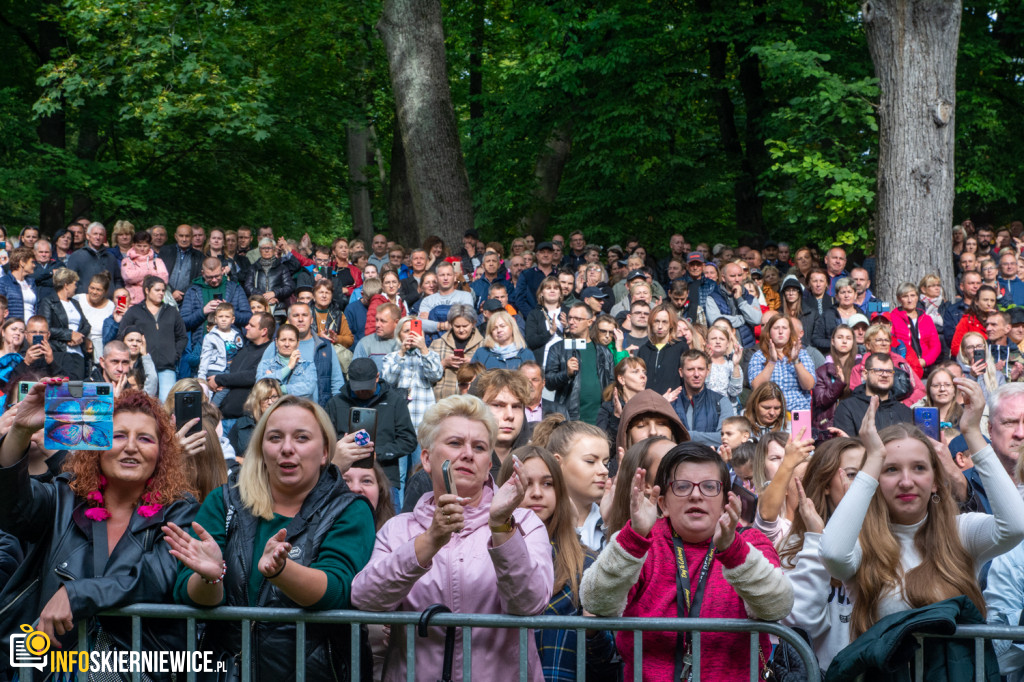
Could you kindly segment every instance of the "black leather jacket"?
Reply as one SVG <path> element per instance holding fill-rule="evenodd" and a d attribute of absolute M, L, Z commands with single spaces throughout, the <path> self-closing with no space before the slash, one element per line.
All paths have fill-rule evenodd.
<path fill-rule="evenodd" d="M 0 595 L 0 635 L 5 650 L 11 634 L 18 633 L 20 623 L 35 623 L 43 608 L 60 587 L 65 587 L 76 624 L 89 618 L 90 638 L 94 635 L 98 620 L 120 650 L 131 650 L 131 620 L 126 618 L 93 618 L 99 612 L 136 603 L 169 603 L 179 563 L 169 553 L 160 528 L 169 521 L 185 527 L 192 521 L 199 505 L 193 497 L 174 502 L 149 518 L 135 514 L 120 541 L 108 559 L 105 551 L 94 553 L 93 534 L 97 524 L 83 515 L 88 505 L 70 489 L 72 474 L 64 473 L 48 483 L 31 480 L 28 471 L 28 458 L 24 457 L 10 468 L 0 468 L 0 529 L 15 535 L 22 543 L 32 543 L 32 548 Z M 185 648 L 184 620 L 177 626 L 166 620 L 144 619 L 142 623 L 142 647 L 148 650 L 180 650 Z M 65 650 L 77 648 L 76 630 L 59 639 Z"/>
<path fill-rule="evenodd" d="M 282 306 L 295 289 L 295 282 L 288 269 L 280 259 L 275 258 L 274 264 L 266 272 L 260 265 L 258 260 L 250 268 L 246 274 L 244 289 L 248 296 L 262 294 L 268 291 L 272 291 Z"/>
<path fill-rule="evenodd" d="M 321 542 L 350 503 L 362 504 L 366 500 L 349 491 L 336 467 L 328 466 L 304 501 L 300 511 L 287 526 L 287 537 L 292 546 L 289 558 L 305 566 L 317 559 Z M 222 551 L 227 565 L 224 604 L 228 606 L 250 606 L 248 594 L 249 574 L 256 569 L 252 563 L 254 546 L 260 520 L 249 512 L 241 501 L 237 485 L 237 472 L 233 472 L 227 484 L 209 494 L 224 495 L 227 514 L 227 544 Z M 252 623 L 251 658 L 253 662 L 252 677 L 253 682 L 288 682 L 295 678 L 296 627 L 294 623 L 257 621 Z M 350 629 L 346 624 L 311 624 L 306 628 L 306 670 L 309 679 L 349 681 Z M 240 623 L 225 622 L 209 627 L 199 648 L 212 650 L 218 658 L 228 657 L 238 664 L 242 648 Z M 257 607 L 300 608 L 270 581 L 264 580 L 259 590 Z"/>
<path fill-rule="evenodd" d="M 67 351 L 67 344 L 71 339 L 72 333 L 68 326 L 69 322 L 67 314 L 58 296 L 55 295 L 44 299 L 38 305 L 36 314 L 46 318 L 50 329 L 50 344 L 55 350 Z M 84 337 L 88 338 L 91 332 L 91 327 L 78 301 L 72 298 L 70 302 L 78 311 L 81 319 L 80 326 L 78 330 Z"/>

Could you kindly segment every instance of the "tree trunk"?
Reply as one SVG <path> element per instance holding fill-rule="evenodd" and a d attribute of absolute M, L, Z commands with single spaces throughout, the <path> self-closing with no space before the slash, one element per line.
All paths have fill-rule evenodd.
<path fill-rule="evenodd" d="M 388 185 L 388 218 L 389 236 L 405 245 L 415 244 L 420 245 L 425 241 L 418 236 L 416 225 L 416 218 L 409 184 L 404 146 L 400 131 L 396 127 L 393 136 L 390 170 L 390 177 Z"/>
<path fill-rule="evenodd" d="M 354 233 L 366 242 L 372 241 L 373 233 L 372 208 L 367 176 L 365 171 L 367 164 L 369 132 L 365 125 L 356 121 L 349 121 L 347 125 L 347 142 L 348 190 Z"/>
<path fill-rule="evenodd" d="M 447 72 L 440 0 L 386 0 L 377 28 L 383 40 L 388 58 L 398 124 L 404 147 L 407 173 L 419 240 L 431 235 L 440 236 L 450 248 L 458 248 L 465 231 L 473 228 L 473 213 L 469 184 L 455 118 Z"/>
<path fill-rule="evenodd" d="M 469 57 L 469 98 L 470 132 L 475 147 L 480 147 L 483 141 L 481 126 L 483 121 L 483 57 L 485 34 L 485 0 L 473 0 L 473 9 L 471 15 L 472 28 L 471 45 L 471 51 Z"/>
<path fill-rule="evenodd" d="M 563 172 L 571 151 L 573 125 L 571 121 L 554 129 L 536 163 L 535 172 L 536 186 L 533 193 L 533 202 L 529 212 L 521 221 L 520 226 L 522 234 L 532 234 L 539 243 L 544 239 L 558 192 Z"/>
<path fill-rule="evenodd" d="M 939 274 L 946 292 L 954 291 L 951 254 L 952 244 L 951 230 L 954 195 L 954 124 L 957 52 L 962 8 L 960 0 L 867 0 L 862 8 L 868 44 L 880 86 L 878 184 L 876 221 L 878 265 L 876 287 L 881 298 L 893 301 L 896 289 L 911 268 L 915 280 L 930 271 Z"/>
<path fill-rule="evenodd" d="M 65 226 L 65 218 L 64 173 L 59 173 L 51 181 L 49 191 L 40 204 L 39 227 L 43 234 L 51 235 L 61 228 Z M 66 148 L 66 117 L 63 108 L 50 115 L 41 118 L 37 127 L 37 135 L 41 144 L 62 149 Z M 50 21 L 38 21 L 40 56 L 45 60 L 49 60 L 54 50 L 59 49 L 64 43 L 58 23 Z"/>
<path fill-rule="evenodd" d="M 78 128 L 78 140 L 76 156 L 83 161 L 92 162 L 96 161 L 101 142 L 97 120 L 87 112 L 83 112 Z M 72 198 L 72 205 L 71 214 L 73 218 L 84 215 L 89 215 L 93 207 L 93 200 L 88 191 L 75 191 Z"/>

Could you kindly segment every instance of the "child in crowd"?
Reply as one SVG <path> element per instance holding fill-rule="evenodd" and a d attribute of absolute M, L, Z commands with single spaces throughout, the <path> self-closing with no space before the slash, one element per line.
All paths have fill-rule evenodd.
<path fill-rule="evenodd" d="M 228 391 L 218 391 L 212 394 L 206 383 L 208 375 L 227 372 L 234 357 L 244 344 L 244 340 L 240 332 L 233 326 L 235 318 L 233 305 L 224 301 L 217 306 L 213 314 L 214 325 L 204 337 L 202 347 L 197 377 L 203 383 L 203 388 L 214 405 L 219 405 L 227 395 Z"/>
<path fill-rule="evenodd" d="M 732 450 L 732 459 L 730 463 L 733 473 L 733 482 L 739 482 L 745 489 L 755 492 L 755 486 L 753 482 L 753 462 L 756 449 L 756 445 L 753 442 L 745 441 Z"/>
<path fill-rule="evenodd" d="M 724 461 L 730 463 L 735 449 L 750 440 L 753 431 L 753 427 L 748 419 L 742 416 L 731 416 L 723 420 L 721 430 L 721 439 L 722 443 L 718 451 Z"/>

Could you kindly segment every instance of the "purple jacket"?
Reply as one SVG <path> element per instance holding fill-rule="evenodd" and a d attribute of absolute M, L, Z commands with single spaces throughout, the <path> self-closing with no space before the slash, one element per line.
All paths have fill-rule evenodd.
<path fill-rule="evenodd" d="M 545 526 L 531 510 L 517 509 L 514 514 L 520 530 L 498 548 L 491 548 L 488 514 L 494 491 L 493 480 L 486 481 L 480 506 L 465 508 L 466 527 L 435 556 L 430 567 L 420 567 L 415 556 L 414 540 L 429 527 L 436 507 L 433 494 L 424 495 L 411 513 L 401 514 L 389 520 L 379 532 L 370 562 L 356 576 L 352 585 L 352 606 L 365 611 L 420 611 L 435 603 L 445 603 L 453 612 L 528 615 L 541 615 L 551 598 L 554 577 L 551 547 Z M 473 630 L 472 678 L 477 679 L 507 679 L 519 666 L 518 630 L 477 628 Z M 442 671 L 444 644 L 444 628 L 431 628 L 429 637 L 416 642 L 416 680 L 436 680 Z M 382 680 L 398 682 L 406 680 L 406 628 L 392 628 Z M 531 682 L 545 681 L 534 637 L 529 636 L 528 669 Z M 453 671 L 462 671 L 462 630 L 457 630 Z"/>

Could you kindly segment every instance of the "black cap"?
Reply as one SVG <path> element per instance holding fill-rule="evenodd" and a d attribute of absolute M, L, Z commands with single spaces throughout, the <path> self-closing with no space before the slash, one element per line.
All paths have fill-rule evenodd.
<path fill-rule="evenodd" d="M 544 241 L 546 242 L 541 242 L 536 246 L 535 251 L 539 252 L 546 249 L 549 250 L 554 250 L 554 244 L 549 241 Z"/>
<path fill-rule="evenodd" d="M 306 292 L 313 293 L 313 288 L 307 285 L 303 285 L 297 287 L 294 292 L 296 295 L 302 293 Z"/>
<path fill-rule="evenodd" d="M 601 299 L 607 298 L 607 293 L 602 289 L 598 287 L 585 287 L 581 293 L 581 300 L 591 297 Z"/>
<path fill-rule="evenodd" d="M 464 237 L 471 237 L 475 239 L 478 238 L 478 234 L 476 230 L 474 229 L 469 229 L 464 233 Z"/>
<path fill-rule="evenodd" d="M 627 276 L 627 282 L 636 279 L 640 278 L 646 280 L 646 274 L 641 270 L 637 269 L 629 272 Z"/>
<path fill-rule="evenodd" d="M 764 248 L 774 247 L 778 247 L 778 246 L 777 242 L 770 240 L 769 240 L 764 243 Z"/>
<path fill-rule="evenodd" d="M 482 310 L 485 311 L 499 311 L 505 309 L 501 302 L 496 299 L 488 299 L 483 303 Z"/>
<path fill-rule="evenodd" d="M 377 384 L 378 372 L 377 366 L 373 360 L 369 358 L 359 358 L 352 361 L 349 367 L 349 385 L 352 391 L 357 391 L 374 390 Z"/>
<path fill-rule="evenodd" d="M 1010 324 L 1015 325 L 1024 324 L 1024 308 L 1015 307 L 1008 310 L 1010 318 Z"/>

